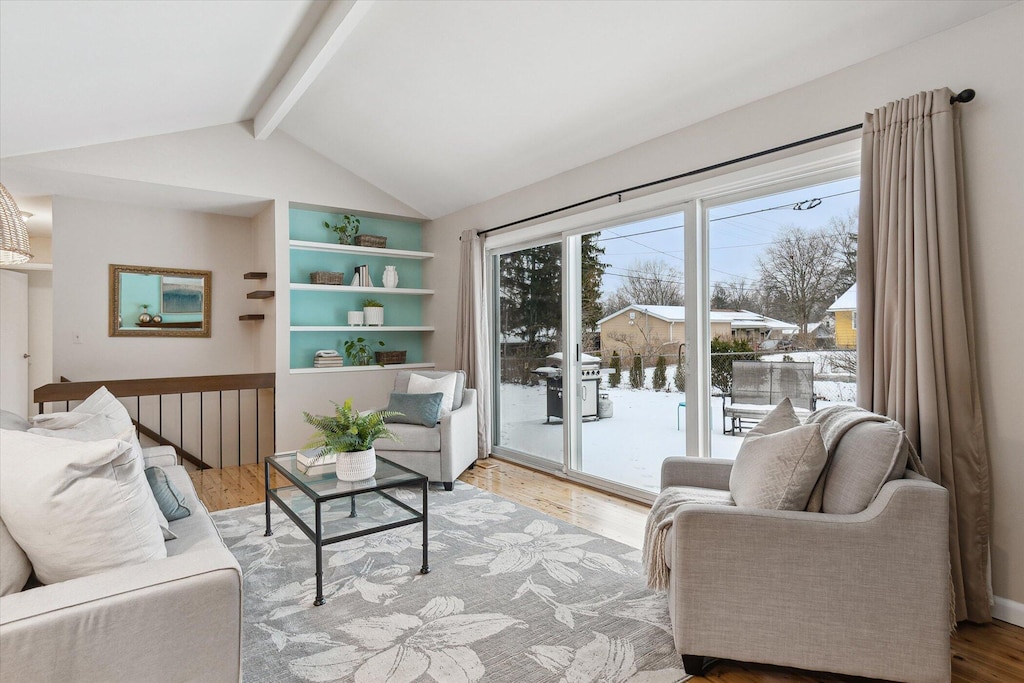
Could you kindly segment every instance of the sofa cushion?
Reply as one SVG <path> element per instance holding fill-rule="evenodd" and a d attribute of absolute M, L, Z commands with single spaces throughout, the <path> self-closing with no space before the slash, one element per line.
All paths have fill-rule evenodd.
<path fill-rule="evenodd" d="M 393 393 L 389 396 L 389 404 L 384 411 L 399 413 L 395 415 L 385 417 L 384 422 L 392 423 L 416 424 L 431 428 L 439 422 L 441 416 L 444 394 L 440 392 L 419 394 L 415 393 Z"/>
<path fill-rule="evenodd" d="M 14 413 L 6 410 L 0 410 L 0 428 L 16 431 L 26 431 L 32 426 L 29 421 Z"/>
<path fill-rule="evenodd" d="M 799 426 L 801 422 L 795 411 L 790 399 L 786 397 L 749 431 L 745 438 L 750 439 L 787 430 Z"/>
<path fill-rule="evenodd" d="M 125 407 L 105 386 L 101 386 L 84 401 L 69 412 L 36 415 L 32 420 L 35 426 L 28 430 L 30 433 L 82 441 L 93 441 L 113 438 L 131 442 L 134 457 L 139 459 L 141 466 L 144 470 L 144 454 L 131 418 Z M 151 495 L 149 504 L 157 514 L 157 519 L 165 539 L 171 538 L 167 521 L 160 513 L 157 501 Z"/>
<path fill-rule="evenodd" d="M 813 488 L 828 458 L 818 424 L 800 426 L 774 433 L 744 439 L 730 475 L 730 491 L 737 506 L 781 510 L 804 510 Z"/>
<path fill-rule="evenodd" d="M 168 522 L 178 520 L 188 516 L 192 512 L 185 504 L 184 496 L 168 478 L 166 473 L 161 467 L 153 466 L 145 469 L 146 478 L 155 498 L 161 513 Z"/>
<path fill-rule="evenodd" d="M 863 422 L 852 427 L 842 437 L 836 447 L 825 477 L 821 512 L 841 514 L 852 514 L 863 511 L 877 495 L 885 483 L 902 477 L 907 464 L 908 446 L 904 430 L 895 422 Z"/>
<path fill-rule="evenodd" d="M 374 442 L 374 448 L 378 451 L 418 451 L 439 452 L 441 448 L 441 442 L 440 427 L 436 425 L 431 429 L 420 425 L 402 424 L 392 424 L 388 427 L 398 437 L 399 441 L 384 439 L 379 439 Z"/>
<path fill-rule="evenodd" d="M 5 523 L 0 518 L 0 596 L 18 592 L 22 590 L 31 575 L 32 567 L 27 555 L 10 533 Z"/>
<path fill-rule="evenodd" d="M 84 442 L 4 430 L 0 434 L 0 514 L 14 538 L 27 554 L 40 581 L 47 584 L 99 573 L 109 569 L 166 557 L 166 552 L 158 520 L 159 510 L 151 503 L 152 495 L 146 482 L 141 459 L 135 457 L 129 443 L 112 439 Z"/>
<path fill-rule="evenodd" d="M 466 381 L 465 373 L 461 371 L 402 370 L 397 373 L 395 380 L 394 391 L 400 393 L 410 393 L 409 388 L 410 377 L 414 374 L 431 379 L 435 379 L 454 373 L 456 376 L 456 380 L 451 410 L 458 410 L 462 406 Z"/>
<path fill-rule="evenodd" d="M 453 404 L 457 378 L 453 373 L 437 378 L 428 378 L 414 373 L 409 380 L 408 394 L 429 394 L 437 392 L 441 392 L 443 396 L 441 407 L 443 415 L 451 412 Z"/>
<path fill-rule="evenodd" d="M 177 539 L 168 541 L 165 545 L 168 557 L 201 550 L 223 548 L 224 543 L 206 508 L 199 499 L 187 471 L 183 466 L 176 465 L 163 468 L 168 480 L 176 487 L 183 497 L 184 503 L 192 512 L 189 516 L 170 522 L 170 528 L 177 535 Z"/>

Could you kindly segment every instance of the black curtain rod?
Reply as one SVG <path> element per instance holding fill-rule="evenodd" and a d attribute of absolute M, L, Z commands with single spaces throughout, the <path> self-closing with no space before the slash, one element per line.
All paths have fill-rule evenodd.
<path fill-rule="evenodd" d="M 614 191 L 501 225 L 480 231 L 476 234 L 483 235 L 491 232 L 525 223 L 602 200 L 618 196 L 627 193 L 674 181 L 715 170 L 807 144 L 861 129 L 864 124 L 857 124 L 765 150 L 760 151 L 679 174 Z M 950 104 L 971 102 L 977 93 L 972 89 L 966 89 L 950 97 Z"/>

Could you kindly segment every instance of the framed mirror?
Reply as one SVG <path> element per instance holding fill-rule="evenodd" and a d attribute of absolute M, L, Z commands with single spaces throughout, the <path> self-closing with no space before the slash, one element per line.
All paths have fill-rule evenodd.
<path fill-rule="evenodd" d="M 109 336 L 211 337 L 211 271 L 177 269 L 110 264 Z"/>

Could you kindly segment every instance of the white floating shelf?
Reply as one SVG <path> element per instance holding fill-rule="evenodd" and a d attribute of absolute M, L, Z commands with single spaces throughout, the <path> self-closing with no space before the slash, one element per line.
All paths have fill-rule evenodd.
<path fill-rule="evenodd" d="M 434 257 L 433 253 L 429 252 L 395 249 L 367 247 L 316 242 L 311 241 L 291 240 L 289 244 L 290 248 L 298 250 L 328 252 L 374 256 L 386 258 L 419 259 L 429 259 Z"/>
<path fill-rule="evenodd" d="M 381 295 L 389 295 L 393 294 L 406 295 L 433 295 L 435 290 L 429 289 L 397 288 L 370 287 L 339 285 L 326 285 L 299 283 L 290 283 L 290 289 L 294 291 L 312 291 L 342 293 L 373 293 Z"/>
<path fill-rule="evenodd" d="M 367 326 L 291 326 L 289 331 L 296 332 L 406 332 L 432 332 L 436 329 L 432 326 Z"/>
<path fill-rule="evenodd" d="M 435 367 L 435 363 L 408 363 L 404 364 L 390 364 L 382 367 L 378 365 L 356 366 L 349 366 L 326 368 L 294 368 L 290 370 L 290 374 L 306 374 L 329 373 L 346 372 L 377 371 L 411 369 L 426 369 Z"/>

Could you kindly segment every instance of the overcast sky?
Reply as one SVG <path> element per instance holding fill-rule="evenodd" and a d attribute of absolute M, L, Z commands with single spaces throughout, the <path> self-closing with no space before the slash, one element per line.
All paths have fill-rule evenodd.
<path fill-rule="evenodd" d="M 711 211 L 710 244 L 711 287 L 718 281 L 727 282 L 743 277 L 753 281 L 757 276 L 756 259 L 779 233 L 784 226 L 793 225 L 809 229 L 824 227 L 832 216 L 844 217 L 851 211 L 856 214 L 859 201 L 859 177 L 844 180 L 718 207 Z M 682 272 L 684 268 L 683 217 L 680 213 L 623 225 L 602 231 L 599 244 L 606 250 L 601 260 L 609 266 L 603 280 L 603 293 L 608 294 L 615 290 L 635 260 L 658 258 Z M 793 210 L 793 204 L 821 198 L 820 206 L 807 210 Z"/>

